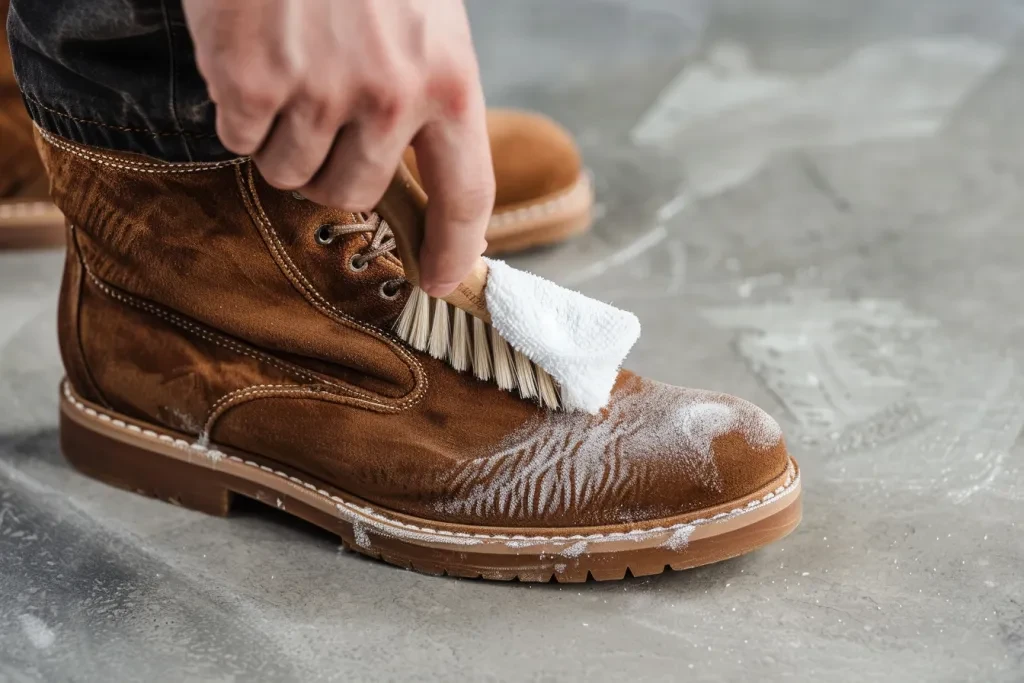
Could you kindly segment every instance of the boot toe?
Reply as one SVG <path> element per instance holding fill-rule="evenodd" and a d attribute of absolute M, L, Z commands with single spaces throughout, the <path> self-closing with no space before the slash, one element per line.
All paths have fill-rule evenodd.
<path fill-rule="evenodd" d="M 641 523 L 691 513 L 740 500 L 770 483 L 788 468 L 788 458 L 778 422 L 752 403 L 724 394 L 669 386 L 622 372 L 609 405 L 596 415 L 545 412 L 505 438 L 498 453 L 461 462 L 445 485 L 451 495 L 441 508 L 453 521 L 498 520 L 531 526 L 594 526 Z"/>
<path fill-rule="evenodd" d="M 680 508 L 707 507 L 728 503 L 748 495 L 767 485 L 786 470 L 789 460 L 779 424 L 766 412 L 751 402 L 728 395 L 709 392 L 692 392 L 699 395 L 680 406 L 676 425 L 680 430 L 679 447 L 672 457 L 700 464 L 689 472 L 690 476 L 679 483 L 687 493 L 685 500 L 678 501 Z"/>
<path fill-rule="evenodd" d="M 620 399 L 616 410 L 637 413 L 637 428 L 632 438 L 615 445 L 619 452 L 627 455 L 631 464 L 630 500 L 623 500 L 620 522 L 664 518 L 711 508 L 737 501 L 763 488 L 786 471 L 789 459 L 779 424 L 766 412 L 751 402 L 726 394 L 676 387 L 639 378 L 624 382 L 622 391 L 628 395 Z"/>

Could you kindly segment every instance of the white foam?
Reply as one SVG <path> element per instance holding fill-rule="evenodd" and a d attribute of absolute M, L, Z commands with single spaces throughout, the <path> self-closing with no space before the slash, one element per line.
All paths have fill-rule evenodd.
<path fill-rule="evenodd" d="M 589 545 L 587 541 L 579 541 L 564 549 L 558 554 L 562 556 L 572 558 L 577 558 L 583 555 L 587 549 L 588 545 Z"/>
<path fill-rule="evenodd" d="M 688 545 L 689 539 L 696 527 L 692 525 L 686 525 L 675 530 L 662 546 L 670 550 L 677 551 L 685 549 Z"/>
<path fill-rule="evenodd" d="M 390 538 L 395 538 L 408 541 L 428 543 L 442 543 L 450 545 L 476 545 L 482 543 L 480 539 L 465 535 L 443 534 L 438 532 L 424 529 L 418 530 L 397 524 L 368 507 L 360 507 L 347 503 L 336 503 L 335 507 L 340 518 L 350 522 L 354 528 L 357 523 L 364 527 L 364 534 L 366 528 L 372 528 L 376 534 Z"/>
<path fill-rule="evenodd" d="M 53 630 L 42 620 L 33 614 L 26 613 L 19 615 L 19 620 L 24 634 L 35 648 L 40 649 L 46 649 L 53 645 L 56 636 Z"/>
<path fill-rule="evenodd" d="M 506 547 L 518 549 L 521 548 L 527 548 L 548 543 L 547 539 L 541 538 L 534 539 L 524 538 L 523 539 L 515 538 L 505 542 Z"/>
<path fill-rule="evenodd" d="M 721 490 L 722 482 L 713 447 L 716 438 L 736 430 L 753 449 L 773 448 L 783 437 L 778 423 L 755 405 L 730 395 L 676 387 L 636 377 L 621 384 L 607 410 L 597 417 L 581 413 L 546 412 L 506 437 L 496 453 L 466 461 L 450 482 L 454 495 L 438 507 L 442 513 L 468 515 L 499 515 L 510 520 L 529 521 L 547 515 L 564 515 L 571 508 L 577 513 L 610 508 L 620 510 L 621 522 L 637 521 L 621 503 L 644 500 L 646 487 L 665 484 L 652 478 L 667 471 L 678 470 L 680 476 L 710 491 Z M 651 468 L 648 461 L 656 458 L 661 465 Z"/>
<path fill-rule="evenodd" d="M 494 328 L 516 349 L 549 373 L 559 385 L 562 405 L 567 410 L 595 413 L 607 404 L 621 364 L 640 335 L 640 324 L 635 315 L 565 288 L 532 274 L 512 268 L 503 262 L 487 259 L 489 272 L 485 293 Z"/>
<path fill-rule="evenodd" d="M 355 543 L 361 548 L 368 549 L 371 547 L 371 542 L 367 531 L 364 525 L 358 522 L 353 522 L 353 531 Z"/>

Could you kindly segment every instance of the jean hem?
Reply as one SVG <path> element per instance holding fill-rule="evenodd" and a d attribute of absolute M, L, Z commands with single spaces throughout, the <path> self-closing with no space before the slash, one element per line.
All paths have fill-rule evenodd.
<path fill-rule="evenodd" d="M 29 114 L 35 123 L 45 130 L 66 139 L 86 145 L 120 151 L 147 155 L 169 161 L 219 161 L 237 156 L 225 149 L 215 133 L 196 133 L 185 131 L 172 131 L 164 132 L 141 128 L 111 124 L 75 115 L 50 106 L 22 91 L 22 97 Z"/>

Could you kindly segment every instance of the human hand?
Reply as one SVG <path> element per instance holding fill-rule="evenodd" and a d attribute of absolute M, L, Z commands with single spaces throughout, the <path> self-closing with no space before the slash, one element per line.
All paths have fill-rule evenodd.
<path fill-rule="evenodd" d="M 298 191 L 314 201 L 351 212 L 373 211 L 398 166 L 403 152 L 411 142 L 429 200 L 425 235 L 420 255 L 421 287 L 432 296 L 446 296 L 464 278 L 486 246 L 484 235 L 494 200 L 494 180 L 482 90 L 463 0 L 184 0 L 183 6 L 195 45 L 197 64 L 217 109 L 217 132 L 225 147 L 236 154 L 251 156 L 265 178 L 276 187 Z"/>

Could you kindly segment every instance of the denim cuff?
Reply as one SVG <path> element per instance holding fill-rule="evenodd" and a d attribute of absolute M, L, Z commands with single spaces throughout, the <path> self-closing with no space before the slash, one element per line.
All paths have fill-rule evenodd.
<path fill-rule="evenodd" d="M 179 0 L 13 0 L 7 21 L 15 72 L 29 114 L 40 128 L 75 142 L 118 151 L 142 154 L 168 161 L 219 161 L 235 157 L 221 145 L 215 131 L 215 108 L 195 64 L 194 51 Z"/>

